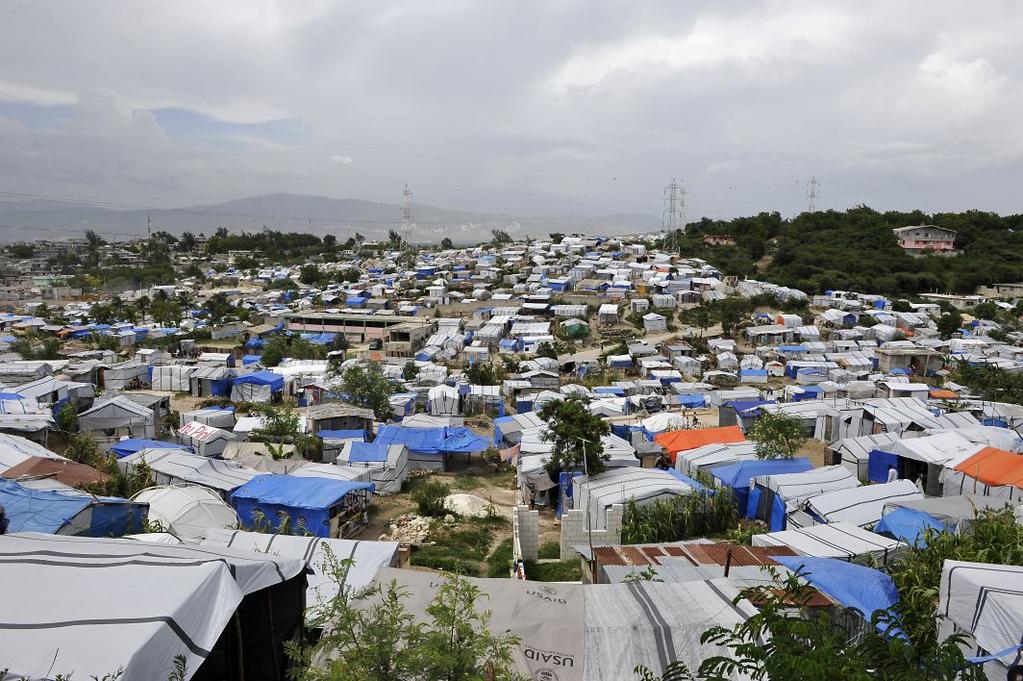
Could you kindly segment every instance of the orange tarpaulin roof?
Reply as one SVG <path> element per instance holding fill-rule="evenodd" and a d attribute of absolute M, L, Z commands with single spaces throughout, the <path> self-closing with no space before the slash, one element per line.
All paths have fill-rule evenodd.
<path fill-rule="evenodd" d="M 1023 456 L 993 447 L 985 447 L 976 454 L 958 464 L 954 469 L 976 479 L 985 484 L 993 486 L 1010 486 L 1023 487 Z"/>
<path fill-rule="evenodd" d="M 957 399 L 959 394 L 954 391 L 945 389 L 934 389 L 929 392 L 929 397 L 935 399 Z"/>
<path fill-rule="evenodd" d="M 725 427 L 669 431 L 655 435 L 654 442 L 666 448 L 673 461 L 678 452 L 710 444 L 723 444 L 743 442 L 747 441 L 738 425 Z"/>

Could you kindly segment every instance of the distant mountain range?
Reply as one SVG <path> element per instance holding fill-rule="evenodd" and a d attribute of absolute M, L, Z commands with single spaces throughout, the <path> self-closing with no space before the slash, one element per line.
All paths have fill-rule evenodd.
<path fill-rule="evenodd" d="M 0 241 L 72 238 L 92 229 L 111 241 L 146 235 L 147 212 L 151 219 L 153 231 L 163 230 L 176 235 L 186 231 L 210 235 L 221 225 L 231 231 L 258 231 L 265 226 L 283 231 L 311 231 L 319 236 L 333 234 L 343 241 L 357 231 L 370 240 L 386 237 L 388 230 L 399 226 L 399 205 L 357 200 L 287 194 L 267 194 L 217 204 L 158 210 L 116 210 L 84 204 L 50 200 L 0 201 Z M 660 218 L 640 213 L 619 213 L 593 216 L 519 217 L 510 215 L 468 212 L 414 204 L 415 227 L 413 242 L 435 243 L 448 236 L 457 244 L 477 243 L 491 238 L 491 229 L 505 230 L 514 238 L 539 237 L 552 232 L 602 234 L 620 234 L 654 231 L 660 229 Z"/>

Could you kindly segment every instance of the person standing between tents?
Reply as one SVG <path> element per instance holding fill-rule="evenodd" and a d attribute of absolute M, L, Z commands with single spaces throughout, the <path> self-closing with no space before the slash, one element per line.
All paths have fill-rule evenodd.
<path fill-rule="evenodd" d="M 9 520 L 6 515 L 6 511 L 4 507 L 0 504 L 0 535 L 6 534 L 9 526 Z"/>
<path fill-rule="evenodd" d="M 890 483 L 899 480 L 899 476 L 898 472 L 894 466 L 889 465 L 887 476 L 887 482 Z"/>

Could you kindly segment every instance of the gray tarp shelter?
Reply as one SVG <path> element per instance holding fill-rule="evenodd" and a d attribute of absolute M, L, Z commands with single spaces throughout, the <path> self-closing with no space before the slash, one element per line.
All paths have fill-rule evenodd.
<path fill-rule="evenodd" d="M 121 436 L 151 439 L 155 437 L 155 415 L 153 410 L 139 404 L 124 395 L 115 396 L 96 400 L 93 407 L 79 415 L 79 422 L 83 431 L 95 433 L 102 433 L 105 438 L 111 441 Z"/>
<path fill-rule="evenodd" d="M 231 462 L 213 459 L 189 453 L 179 449 L 145 449 L 118 460 L 118 465 L 128 473 L 142 462 L 149 466 L 154 482 L 158 485 L 170 485 L 186 483 L 196 484 L 214 490 L 226 501 L 233 490 L 248 482 L 254 477 L 264 474 Z"/>

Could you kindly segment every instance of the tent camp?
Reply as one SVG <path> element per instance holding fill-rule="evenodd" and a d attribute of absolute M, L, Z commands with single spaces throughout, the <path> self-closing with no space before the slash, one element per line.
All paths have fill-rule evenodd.
<path fill-rule="evenodd" d="M 196 367 L 184 365 L 151 366 L 152 373 L 151 377 L 153 390 L 165 392 L 188 392 L 190 388 L 190 378 Z"/>
<path fill-rule="evenodd" d="M 675 460 L 675 469 L 690 476 L 702 472 L 711 472 L 717 467 L 756 458 L 756 449 L 753 443 L 742 442 L 744 443 L 720 444 L 709 444 L 682 453 Z"/>
<path fill-rule="evenodd" d="M 4 433 L 0 433 L 0 475 L 9 468 L 17 465 L 33 457 L 46 457 L 59 459 L 63 458 L 39 444 L 22 437 Z"/>
<path fill-rule="evenodd" d="M 267 553 L 282 557 L 302 560 L 305 564 L 308 581 L 306 596 L 307 613 L 312 614 L 311 609 L 324 606 L 338 593 L 339 585 L 330 570 L 328 551 L 335 561 L 351 560 L 352 564 L 342 585 L 356 592 L 371 584 L 381 568 L 396 566 L 398 558 L 398 542 L 360 541 L 266 534 L 227 529 L 210 529 L 206 533 L 201 545 Z"/>
<path fill-rule="evenodd" d="M 803 501 L 813 496 L 826 492 L 854 488 L 860 485 L 853 473 L 841 465 L 832 465 L 797 473 L 783 473 L 757 477 L 751 483 L 748 503 L 746 509 L 747 517 L 759 519 L 767 523 L 772 531 L 782 530 L 786 528 L 789 515 L 800 507 Z"/>
<path fill-rule="evenodd" d="M 458 415 L 460 412 L 460 395 L 458 389 L 454 387 L 441 384 L 430 388 L 428 392 L 428 412 L 433 415 Z"/>
<path fill-rule="evenodd" d="M 309 462 L 289 471 L 289 475 L 300 477 L 316 477 L 333 479 L 345 482 L 372 482 L 369 469 L 361 468 L 345 465 L 338 465 L 326 463 L 315 463 Z"/>
<path fill-rule="evenodd" d="M 465 427 L 411 428 L 393 425 L 383 425 L 378 430 L 374 443 L 385 444 L 401 444 L 407 447 L 410 470 L 445 470 L 449 456 L 458 453 L 468 454 L 486 450 L 490 444 L 488 439 L 477 435 Z"/>
<path fill-rule="evenodd" d="M 826 463 L 833 464 L 840 464 L 850 469 L 860 481 L 866 483 L 868 479 L 868 462 L 870 452 L 876 449 L 884 451 L 890 445 L 904 437 L 897 433 L 881 433 L 840 439 L 829 447 L 830 456 L 826 458 Z M 912 435 L 908 433 L 904 436 Z"/>
<path fill-rule="evenodd" d="M 269 403 L 283 391 L 284 385 L 284 376 L 268 370 L 262 370 L 236 376 L 233 380 L 231 391 L 231 401 L 239 402 Z"/>
<path fill-rule="evenodd" d="M 285 681 L 289 658 L 284 649 L 286 641 L 297 641 L 301 633 L 306 581 L 302 561 L 225 548 L 178 546 L 128 540 L 49 536 L 31 533 L 0 536 L 0 565 L 6 577 L 0 585 L 0 597 L 8 607 L 0 629 L 0 659 L 15 678 L 45 679 L 60 669 L 81 678 L 102 677 L 124 667 L 124 681 L 166 679 L 171 675 L 175 656 L 184 655 L 187 667 L 184 680 L 209 681 L 244 678 L 248 681 Z M 98 644 L 97 633 L 101 628 L 105 644 Z"/>
<path fill-rule="evenodd" d="M 850 560 L 859 556 L 869 555 L 884 562 L 898 549 L 904 547 L 900 542 L 866 530 L 847 522 L 839 521 L 834 523 L 753 535 L 752 545 L 758 547 L 786 546 L 803 555 L 808 556 L 838 558 Z"/>
<path fill-rule="evenodd" d="M 178 429 L 178 438 L 182 444 L 190 448 L 201 456 L 212 457 L 221 456 L 229 443 L 235 440 L 234 434 L 225 430 L 204 424 L 198 421 L 192 421 L 185 424 Z"/>
<path fill-rule="evenodd" d="M 154 411 L 139 404 L 122 394 L 96 400 L 93 406 L 79 415 L 79 423 L 83 432 L 90 433 L 96 440 L 109 445 L 124 437 L 154 438 L 156 426 Z"/>
<path fill-rule="evenodd" d="M 970 456 L 984 447 L 953 431 L 938 434 L 896 441 L 884 447 L 884 451 L 876 449 L 870 452 L 868 459 L 868 479 L 873 482 L 886 482 L 889 470 L 894 467 L 900 478 L 914 481 L 921 477 L 926 481 L 925 493 L 938 497 L 941 493 L 940 474 L 945 463 L 952 459 Z"/>
<path fill-rule="evenodd" d="M 726 426 L 726 427 L 668 431 L 655 436 L 654 441 L 666 449 L 673 463 L 679 453 L 707 445 L 745 442 L 746 439 L 738 426 Z"/>
<path fill-rule="evenodd" d="M 996 497 L 1017 500 L 1023 497 L 1023 455 L 1012 453 L 992 447 L 985 447 L 973 455 L 963 458 L 950 460 L 943 471 L 943 487 L 945 495 L 950 496 L 965 494 Z"/>
<path fill-rule="evenodd" d="M 257 476 L 263 474 L 234 463 L 200 456 L 175 449 L 153 449 L 141 451 L 119 460 L 118 465 L 126 472 L 132 471 L 138 464 L 145 464 L 150 469 L 153 480 L 157 485 L 172 485 L 193 483 L 213 490 L 226 501 L 230 492 Z"/>
<path fill-rule="evenodd" d="M 985 664 L 984 669 L 989 679 L 1005 679 L 1007 667 L 1017 657 L 1023 623 L 1023 567 L 1017 566 L 964 562 L 945 560 L 940 585 L 939 608 L 942 638 L 956 632 L 972 638 L 970 649 L 980 656 L 1003 653 L 1001 657 Z"/>
<path fill-rule="evenodd" d="M 375 485 L 375 491 L 383 496 L 398 493 L 409 471 L 408 448 L 401 444 L 388 445 L 377 442 L 368 443 L 349 440 L 345 442 L 338 455 L 336 463 L 339 465 L 368 471 L 370 478 Z"/>
<path fill-rule="evenodd" d="M 876 523 L 882 516 L 882 512 L 885 504 L 896 499 L 924 499 L 913 483 L 907 480 L 899 480 L 891 483 L 870 485 L 828 492 L 810 498 L 806 503 L 809 512 L 821 522 L 831 523 L 842 520 L 863 527 Z"/>
<path fill-rule="evenodd" d="M 244 527 L 265 527 L 268 531 L 286 534 L 310 534 L 317 537 L 344 538 L 357 533 L 368 521 L 369 499 L 374 487 L 372 483 L 343 481 L 318 477 L 308 477 L 284 475 L 259 475 L 231 493 L 230 499 Z"/>
<path fill-rule="evenodd" d="M 752 480 L 757 477 L 786 473 L 795 473 L 811 470 L 812 466 L 809 459 L 800 457 L 791 459 L 747 460 L 714 468 L 711 473 L 716 482 L 721 485 L 732 489 L 740 513 L 746 512 L 751 490 Z M 754 502 L 753 509 L 757 508 Z"/>
<path fill-rule="evenodd" d="M 141 531 L 146 518 L 147 505 L 115 497 L 100 497 L 75 490 L 33 489 L 10 480 L 0 480 L 0 506 L 4 506 L 9 522 L 8 532 L 35 532 L 87 537 L 118 536 Z"/>
<path fill-rule="evenodd" d="M 121 458 L 145 449 L 180 449 L 191 452 L 186 445 L 183 445 L 172 442 L 168 442 L 143 438 L 127 438 L 119 441 L 110 446 L 109 452 L 120 458 Z"/>
<path fill-rule="evenodd" d="M 222 500 L 218 494 L 208 488 L 195 485 L 178 485 L 146 488 L 133 496 L 131 500 L 149 505 L 148 519 L 152 523 L 159 523 L 163 530 L 184 541 L 200 541 L 210 528 L 234 528 L 238 526 L 238 517 L 234 510 Z"/>
<path fill-rule="evenodd" d="M 183 425 L 193 421 L 199 422 L 205 425 L 230 430 L 234 429 L 235 422 L 235 411 L 233 407 L 208 407 L 206 408 L 181 413 L 180 420 L 180 424 Z"/>
<path fill-rule="evenodd" d="M 648 469 L 629 467 L 610 469 L 591 479 L 584 476 L 573 477 L 573 502 L 576 508 L 587 512 L 592 529 L 602 529 L 606 527 L 606 511 L 614 504 L 623 504 L 632 499 L 638 506 L 660 499 L 689 494 L 694 492 L 694 488 L 667 472 L 656 469 Z"/>

